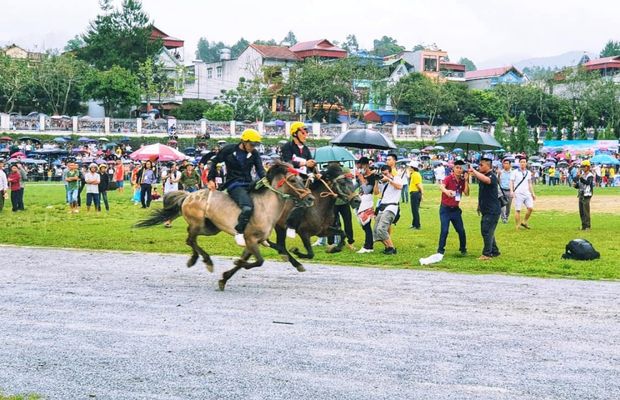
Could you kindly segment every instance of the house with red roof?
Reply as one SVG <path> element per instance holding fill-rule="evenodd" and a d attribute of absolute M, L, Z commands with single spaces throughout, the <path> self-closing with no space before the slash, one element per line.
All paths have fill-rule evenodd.
<path fill-rule="evenodd" d="M 332 59 L 347 58 L 347 51 L 334 45 L 328 39 L 321 39 L 306 42 L 300 42 L 290 47 L 289 50 L 302 60 L 309 57 L 315 57 L 325 59 Z"/>
<path fill-rule="evenodd" d="M 620 56 L 612 56 L 598 59 L 591 60 L 583 64 L 583 67 L 588 71 L 594 71 L 599 72 L 601 77 L 620 78 Z"/>
<path fill-rule="evenodd" d="M 220 55 L 220 61 L 208 63 L 198 60 L 193 62 L 193 83 L 187 86 L 183 97 L 188 98 L 215 101 L 219 99 L 225 91 L 236 89 L 239 84 L 240 80 L 250 81 L 259 78 L 263 81 L 265 68 L 269 69 L 270 75 L 266 85 L 276 93 L 279 88 L 281 81 L 287 79 L 291 66 L 303 60 L 287 47 L 251 44 L 241 53 L 237 59 L 231 59 L 229 49 L 223 49 Z M 284 97 L 274 96 L 271 107 L 273 111 L 294 112 L 297 106 L 295 100 L 288 96 Z"/>
<path fill-rule="evenodd" d="M 469 89 L 476 89 L 485 90 L 490 89 L 499 84 L 512 84 L 521 85 L 527 82 L 528 80 L 526 76 L 514 66 L 506 66 L 502 67 L 471 71 L 465 72 L 465 81 Z"/>

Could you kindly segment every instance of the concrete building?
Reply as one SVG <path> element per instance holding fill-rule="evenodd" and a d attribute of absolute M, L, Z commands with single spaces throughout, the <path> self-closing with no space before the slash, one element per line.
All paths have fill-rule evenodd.
<path fill-rule="evenodd" d="M 219 61 L 211 63 L 196 60 L 189 68 L 193 77 L 193 82 L 187 85 L 183 97 L 189 99 L 203 99 L 211 101 L 216 101 L 220 100 L 224 92 L 237 88 L 240 80 L 251 81 L 255 79 L 263 79 L 263 72 L 266 67 L 272 67 L 272 76 L 280 77 L 285 81 L 288 77 L 291 67 L 309 57 L 317 57 L 323 59 L 334 59 L 346 57 L 346 51 L 335 46 L 326 39 L 305 42 L 301 42 L 291 47 L 250 44 L 236 59 L 231 59 L 229 49 L 223 49 Z M 301 101 L 289 96 L 285 97 L 274 95 L 272 100 L 271 111 L 276 112 L 292 113 L 301 111 Z M 262 82 L 271 89 L 277 90 L 274 84 L 267 82 Z"/>
<path fill-rule="evenodd" d="M 461 64 L 449 62 L 448 53 L 434 46 L 428 49 L 413 51 L 406 51 L 393 55 L 385 57 L 385 66 L 397 65 L 398 67 L 393 69 L 390 81 L 396 82 L 401 77 L 409 73 L 415 72 L 420 73 L 432 79 L 440 81 L 464 81 L 465 66 Z"/>
<path fill-rule="evenodd" d="M 0 50 L 5 55 L 10 58 L 17 59 L 22 59 L 32 61 L 40 61 L 45 54 L 38 52 L 32 52 L 25 49 L 15 44 L 11 44 Z"/>

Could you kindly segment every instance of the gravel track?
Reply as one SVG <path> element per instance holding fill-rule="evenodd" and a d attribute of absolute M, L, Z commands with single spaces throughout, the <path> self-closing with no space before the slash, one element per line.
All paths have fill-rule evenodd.
<path fill-rule="evenodd" d="M 216 274 L 209 274 L 202 265 L 186 269 L 187 256 L 154 254 L 2 247 L 0 257 L 5 261 L 0 270 L 0 387 L 7 393 L 36 392 L 49 399 L 576 399 L 620 399 L 620 283 L 541 279 L 488 275 L 464 275 L 424 271 L 342 267 L 308 264 L 304 274 L 283 263 L 269 262 L 262 268 L 240 272 L 228 282 L 226 292 L 216 290 L 221 271 L 232 266 L 231 259 L 214 258 Z"/>

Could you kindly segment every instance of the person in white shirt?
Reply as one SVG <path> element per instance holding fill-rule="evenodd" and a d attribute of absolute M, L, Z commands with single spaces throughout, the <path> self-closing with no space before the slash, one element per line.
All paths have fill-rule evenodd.
<path fill-rule="evenodd" d="M 439 164 L 438 166 L 433 169 L 434 173 L 435 181 L 438 185 L 441 184 L 446 177 L 445 171 L 445 167 L 443 164 Z"/>
<path fill-rule="evenodd" d="M 390 226 L 397 221 L 397 216 L 399 213 L 399 205 L 403 183 L 399 176 L 393 176 L 390 167 L 384 164 L 381 168 L 382 177 L 380 181 L 381 185 L 377 182 L 375 194 L 381 194 L 381 198 L 378 207 L 378 212 L 373 233 L 374 242 L 381 241 L 385 247 L 384 254 L 392 255 L 397 253 L 390 235 Z"/>
<path fill-rule="evenodd" d="M 162 173 L 162 179 L 164 183 L 163 188 L 163 193 L 166 194 L 172 191 L 175 191 L 179 189 L 178 184 L 181 178 L 181 174 L 178 170 L 176 163 L 173 163 L 170 167 L 166 172 L 167 173 Z"/>
<path fill-rule="evenodd" d="M 533 211 L 535 196 L 532 183 L 532 174 L 527 168 L 527 159 L 524 157 L 519 160 L 519 168 L 511 172 L 510 183 L 510 196 L 514 199 L 515 209 L 515 217 L 516 229 L 518 230 L 522 227 L 530 230 L 529 219 Z M 525 216 L 523 220 L 521 218 L 521 209 L 524 204 L 527 209 Z"/>
<path fill-rule="evenodd" d="M 8 192 L 9 187 L 8 186 L 8 182 L 6 174 L 4 170 L 4 161 L 0 161 L 0 211 L 2 211 L 4 206 L 5 198 L 5 196 Z"/>
<path fill-rule="evenodd" d="M 87 211 L 89 211 L 92 203 L 94 203 L 95 208 L 98 212 L 100 209 L 100 199 L 99 190 L 98 186 L 100 182 L 100 174 L 96 171 L 98 171 L 98 165 L 92 162 L 89 166 L 89 170 L 84 174 L 84 178 L 86 183 L 87 203 Z"/>

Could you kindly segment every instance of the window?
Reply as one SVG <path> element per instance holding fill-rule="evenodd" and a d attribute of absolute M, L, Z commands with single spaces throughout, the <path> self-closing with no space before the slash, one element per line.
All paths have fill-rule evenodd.
<path fill-rule="evenodd" d="M 435 58 L 424 58 L 424 71 L 429 71 L 433 72 L 438 71 L 437 64 L 437 59 Z"/>
<path fill-rule="evenodd" d="M 221 78 L 222 76 L 222 67 L 220 66 L 218 66 L 216 70 L 217 76 L 217 78 Z"/>
<path fill-rule="evenodd" d="M 212 78 L 212 68 L 208 68 L 207 71 L 207 78 L 210 79 Z"/>

